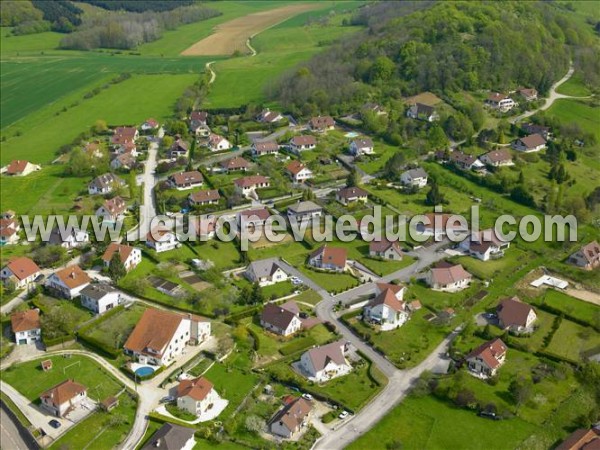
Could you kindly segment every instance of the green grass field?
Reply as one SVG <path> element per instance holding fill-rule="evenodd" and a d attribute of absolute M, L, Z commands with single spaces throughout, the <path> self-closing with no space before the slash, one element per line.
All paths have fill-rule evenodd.
<path fill-rule="evenodd" d="M 578 123 L 583 130 L 595 134 L 597 141 L 600 141 L 600 127 L 598 127 L 598 118 L 600 115 L 600 106 L 594 106 L 581 100 L 558 99 L 547 112 L 550 115 L 554 116 L 566 124 L 573 122 Z"/>
<path fill-rule="evenodd" d="M 52 108 L 44 108 L 30 116 L 17 125 L 23 135 L 8 134 L 8 140 L 3 144 L 2 159 L 3 163 L 23 156 L 22 149 L 27 148 L 27 154 L 31 161 L 44 164 L 53 160 L 56 152 L 61 145 L 69 143 L 83 131 L 87 130 L 100 118 L 112 125 L 129 124 L 137 124 L 151 116 L 160 120 L 170 116 L 174 102 L 187 86 L 197 80 L 197 75 L 172 75 L 168 77 L 157 75 L 137 75 L 121 83 L 112 86 L 91 99 L 81 101 L 79 105 L 69 109 L 56 118 Z"/>
<path fill-rule="evenodd" d="M 88 388 L 88 396 L 98 400 L 102 400 L 117 393 L 121 388 L 120 384 L 94 361 L 84 356 L 75 355 L 69 358 L 57 356 L 47 358 L 53 361 L 53 368 L 45 373 L 40 366 L 41 359 L 14 365 L 2 372 L 3 381 L 7 382 L 30 400 L 35 401 L 42 393 L 65 380 L 71 378 L 84 385 Z"/>
<path fill-rule="evenodd" d="M 593 329 L 589 327 L 584 327 L 568 320 L 563 320 L 559 328 L 553 337 L 548 348 L 549 352 L 577 361 L 582 359 L 582 353 L 589 353 L 594 354 L 600 352 L 600 335 Z"/>
<path fill-rule="evenodd" d="M 372 429 L 348 447 L 352 450 L 365 450 L 391 448 L 397 447 L 385 447 L 399 441 L 404 449 L 419 450 L 424 448 L 444 450 L 449 449 L 480 450 L 484 441 L 485 448 L 491 450 L 506 450 L 518 448 L 519 443 L 532 434 L 540 431 L 540 427 L 535 426 L 519 419 L 515 419 L 497 422 L 477 417 L 474 413 L 453 407 L 432 397 L 415 398 L 411 396 L 384 418 Z"/>

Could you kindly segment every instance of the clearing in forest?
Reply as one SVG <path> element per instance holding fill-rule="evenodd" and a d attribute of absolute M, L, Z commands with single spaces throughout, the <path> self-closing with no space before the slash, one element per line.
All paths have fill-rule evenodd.
<path fill-rule="evenodd" d="M 246 41 L 255 35 L 266 29 L 275 25 L 299 13 L 322 7 L 324 5 L 317 3 L 304 3 L 300 4 L 294 4 L 270 10 L 258 12 L 234 19 L 217 26 L 214 33 L 194 44 L 180 54 L 187 56 L 216 55 L 230 55 L 237 51 L 244 53 L 249 53 L 250 49 L 246 46 Z"/>

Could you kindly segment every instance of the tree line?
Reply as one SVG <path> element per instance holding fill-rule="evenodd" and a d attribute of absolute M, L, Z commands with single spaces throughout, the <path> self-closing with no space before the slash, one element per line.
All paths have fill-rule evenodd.
<path fill-rule="evenodd" d="M 191 0 L 170 0 L 166 1 L 156 0 L 81 0 L 84 2 L 107 10 L 116 11 L 120 10 L 132 12 L 136 12 L 153 11 L 158 12 L 165 11 L 169 11 L 180 7 L 192 5 L 194 2 Z"/>
<path fill-rule="evenodd" d="M 196 22 L 220 15 L 220 11 L 200 6 L 185 6 L 171 10 L 159 12 L 146 11 L 141 13 L 133 12 L 122 12 L 91 15 L 85 18 L 78 30 L 66 36 L 61 40 L 60 47 L 66 49 L 89 50 L 97 48 L 132 49 L 141 44 L 159 39 L 164 31 L 174 29 L 181 25 Z"/>

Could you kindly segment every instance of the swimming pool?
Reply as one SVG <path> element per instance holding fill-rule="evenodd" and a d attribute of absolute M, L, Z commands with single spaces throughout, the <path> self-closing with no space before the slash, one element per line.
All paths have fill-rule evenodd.
<path fill-rule="evenodd" d="M 344 135 L 347 138 L 354 138 L 359 136 L 359 133 L 355 132 L 349 132 Z"/>
<path fill-rule="evenodd" d="M 135 370 L 135 374 L 139 376 L 147 376 L 153 374 L 155 370 L 154 368 L 147 366 L 142 366 L 144 367 L 139 367 L 139 368 Z"/>

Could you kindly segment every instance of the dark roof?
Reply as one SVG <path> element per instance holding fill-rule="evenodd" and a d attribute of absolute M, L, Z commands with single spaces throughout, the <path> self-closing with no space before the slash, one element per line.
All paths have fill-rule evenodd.
<path fill-rule="evenodd" d="M 113 292 L 118 291 L 107 283 L 94 283 L 87 286 L 81 291 L 81 295 L 91 298 L 95 300 L 99 300 L 105 296 Z"/>
<path fill-rule="evenodd" d="M 520 139 L 521 143 L 528 149 L 535 148 L 539 146 L 544 145 L 546 144 L 546 140 L 541 135 L 536 133 L 537 134 L 532 134 L 527 136 Z"/>
<path fill-rule="evenodd" d="M 155 450 L 158 448 L 166 450 L 181 450 L 190 439 L 194 437 L 196 429 L 181 426 L 169 423 L 165 423 L 160 429 L 156 431 L 142 449 L 143 450 Z"/>
<path fill-rule="evenodd" d="M 279 422 L 286 427 L 289 431 L 294 432 L 301 426 L 306 416 L 311 412 L 312 406 L 310 402 L 303 398 L 299 397 L 285 404 L 284 407 L 277 412 L 270 421 L 271 424 Z"/>
<path fill-rule="evenodd" d="M 337 192 L 337 196 L 344 199 L 348 199 L 364 197 L 368 197 L 368 192 L 361 188 L 357 187 L 346 187 L 341 189 Z"/>
<path fill-rule="evenodd" d="M 498 306 L 497 309 L 497 314 L 501 325 L 505 327 L 514 326 L 520 326 L 525 327 L 527 323 L 527 318 L 529 314 L 533 309 L 529 304 L 523 302 L 517 297 L 504 299 Z"/>
<path fill-rule="evenodd" d="M 283 330 L 287 328 L 294 318 L 298 316 L 298 310 L 297 305 L 293 302 L 289 302 L 284 305 L 279 306 L 271 303 L 267 304 L 264 308 L 261 315 L 261 321 Z M 296 309 L 291 305 L 296 305 Z"/>

